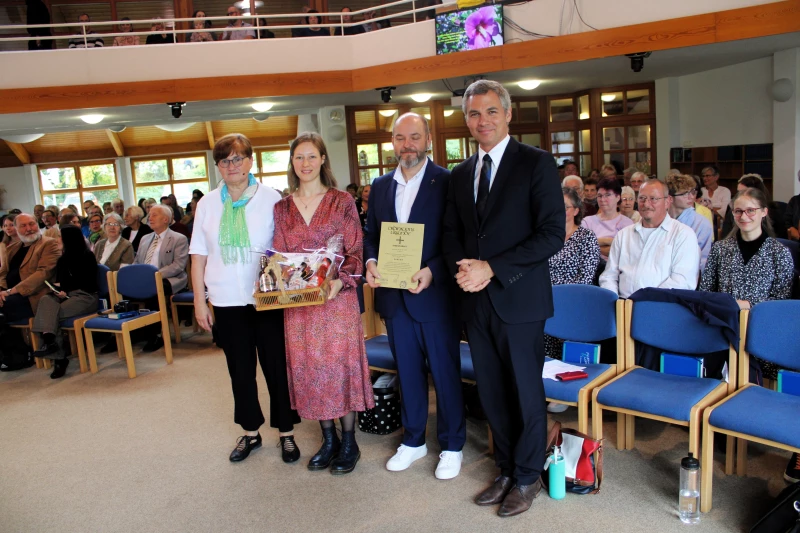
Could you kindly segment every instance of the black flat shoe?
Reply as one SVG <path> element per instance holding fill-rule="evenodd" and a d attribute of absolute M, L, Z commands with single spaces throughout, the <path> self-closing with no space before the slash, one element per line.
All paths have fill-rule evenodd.
<path fill-rule="evenodd" d="M 65 375 L 67 367 L 69 363 L 69 359 L 65 358 L 61 359 L 54 360 L 54 369 L 50 376 L 51 379 L 57 379 L 62 377 Z"/>
<path fill-rule="evenodd" d="M 155 338 L 148 341 L 143 348 L 143 352 L 150 353 L 156 351 L 165 345 L 164 344 L 162 337 L 159 336 Z"/>
<path fill-rule="evenodd" d="M 237 462 L 242 461 L 248 457 L 251 451 L 252 451 L 262 446 L 262 440 L 260 433 L 255 436 L 243 436 L 238 439 L 236 448 L 231 453 L 229 458 L 231 462 Z"/>
<path fill-rule="evenodd" d="M 293 436 L 281 436 L 278 445 L 282 450 L 282 460 L 286 463 L 292 463 L 297 461 L 300 457 L 300 451 L 295 442 Z"/>
<path fill-rule="evenodd" d="M 48 358 L 48 356 L 59 354 L 60 350 L 57 343 L 46 343 L 39 349 L 33 352 L 33 357 L 38 358 Z"/>

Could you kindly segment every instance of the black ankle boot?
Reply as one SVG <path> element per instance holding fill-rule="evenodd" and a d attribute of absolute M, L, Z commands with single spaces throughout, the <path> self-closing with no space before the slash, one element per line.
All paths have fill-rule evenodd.
<path fill-rule="evenodd" d="M 341 449 L 338 456 L 333 461 L 331 467 L 331 474 L 336 475 L 340 475 L 349 473 L 353 471 L 360 457 L 360 451 L 355 439 L 355 431 L 342 432 L 342 442 Z"/>
<path fill-rule="evenodd" d="M 54 360 L 54 369 L 50 376 L 51 379 L 57 379 L 62 377 L 65 375 L 67 367 L 69 363 L 69 359 L 65 358 L 61 359 Z"/>
<path fill-rule="evenodd" d="M 323 443 L 318 452 L 309 460 L 308 469 L 313 471 L 326 469 L 340 452 L 341 442 L 336 434 L 336 430 L 333 426 L 329 428 L 322 428 Z"/>

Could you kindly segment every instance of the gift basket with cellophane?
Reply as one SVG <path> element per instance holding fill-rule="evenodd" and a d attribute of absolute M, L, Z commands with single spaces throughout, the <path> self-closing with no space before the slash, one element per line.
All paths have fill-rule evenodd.
<path fill-rule="evenodd" d="M 337 234 L 329 239 L 324 248 L 296 253 L 268 250 L 260 257 L 260 269 L 254 292 L 257 311 L 265 310 L 325 304 L 330 282 L 338 277 L 338 271 L 344 259 L 342 253 L 343 235 Z"/>

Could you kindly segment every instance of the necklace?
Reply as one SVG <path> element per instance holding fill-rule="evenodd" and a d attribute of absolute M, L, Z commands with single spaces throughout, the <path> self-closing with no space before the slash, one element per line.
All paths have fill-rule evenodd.
<path fill-rule="evenodd" d="M 304 202 L 300 197 L 298 194 L 294 195 L 294 198 L 298 200 L 302 204 L 305 209 L 308 209 L 310 204 L 319 196 L 325 194 L 326 191 L 323 191 L 323 192 L 315 194 L 309 198 L 309 203 Z"/>

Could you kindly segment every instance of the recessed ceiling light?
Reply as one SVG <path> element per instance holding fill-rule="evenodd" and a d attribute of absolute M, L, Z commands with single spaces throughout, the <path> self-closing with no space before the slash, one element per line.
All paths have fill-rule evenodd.
<path fill-rule="evenodd" d="M 429 93 L 419 93 L 417 94 L 412 94 L 411 97 L 415 102 L 421 103 L 426 102 L 431 99 L 433 95 Z"/>
<path fill-rule="evenodd" d="M 259 102 L 257 103 L 251 104 L 251 107 L 256 111 L 262 113 L 269 111 L 273 106 L 274 104 L 266 102 Z"/>
<path fill-rule="evenodd" d="M 615 100 L 616 96 L 615 94 L 605 94 L 601 95 L 601 100 L 605 102 L 610 102 Z"/>
<path fill-rule="evenodd" d="M 518 82 L 517 85 L 521 88 L 525 90 L 532 90 L 537 88 L 541 84 L 541 80 L 535 80 L 523 80 Z"/>
<path fill-rule="evenodd" d="M 164 131 L 173 132 L 178 132 L 183 131 L 190 128 L 196 124 L 195 122 L 175 122 L 175 123 L 156 125 L 154 126 Z"/>
<path fill-rule="evenodd" d="M 448 109 L 443 112 L 444 117 L 449 117 L 453 115 L 455 111 L 454 109 Z"/>
<path fill-rule="evenodd" d="M 25 144 L 37 140 L 45 135 L 44 133 L 35 133 L 33 134 L 7 135 L 0 137 L 2 140 L 18 144 Z"/>
<path fill-rule="evenodd" d="M 379 110 L 379 114 L 384 117 L 390 117 L 397 113 L 397 110 L 389 109 L 382 109 L 384 110 Z"/>
<path fill-rule="evenodd" d="M 81 120 L 88 124 L 96 124 L 100 122 L 104 119 L 104 115 L 98 114 L 90 114 L 86 115 L 80 116 Z"/>

